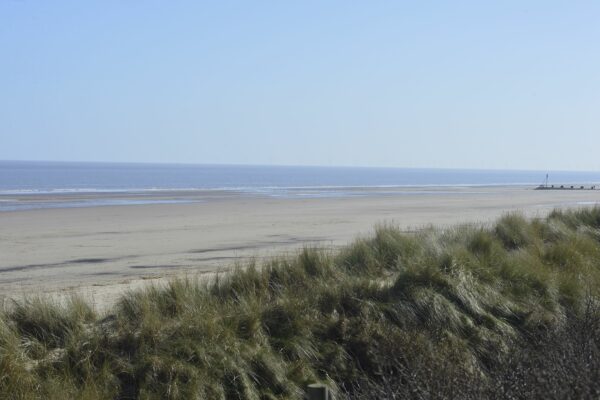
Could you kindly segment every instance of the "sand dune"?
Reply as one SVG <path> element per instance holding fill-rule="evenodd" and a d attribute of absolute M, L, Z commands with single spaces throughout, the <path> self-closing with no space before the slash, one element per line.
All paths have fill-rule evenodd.
<path fill-rule="evenodd" d="M 417 229 L 427 224 L 446 225 L 467 222 L 487 222 L 507 211 L 519 210 L 529 215 L 543 215 L 553 208 L 590 205 L 600 201 L 600 191 L 536 191 L 523 187 L 478 187 L 468 188 L 389 189 L 381 192 L 366 192 L 356 189 L 350 197 L 287 199 L 245 196 L 234 193 L 155 193 L 154 197 L 188 199 L 190 203 L 33 210 L 0 213 L 0 293 L 9 297 L 19 297 L 25 294 L 66 292 L 75 290 L 90 296 L 100 306 L 112 301 L 119 292 L 158 279 L 164 280 L 175 275 L 211 272 L 250 257 L 269 257 L 287 252 L 307 244 L 326 247 L 338 246 L 371 231 L 375 224 L 385 222 L 399 225 L 404 229 Z"/>

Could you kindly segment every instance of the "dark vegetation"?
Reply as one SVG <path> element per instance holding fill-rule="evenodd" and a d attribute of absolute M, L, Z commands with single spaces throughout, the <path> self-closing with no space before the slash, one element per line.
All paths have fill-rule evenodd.
<path fill-rule="evenodd" d="M 307 248 L 294 257 L 281 258 L 262 265 L 249 265 L 210 281 L 181 279 L 166 286 L 128 293 L 109 314 L 98 316 L 86 303 L 76 298 L 60 303 L 36 299 L 8 305 L 0 318 L 0 399 L 301 399 L 304 385 L 317 381 L 329 384 L 340 398 L 361 399 L 473 399 L 598 398 L 600 394 L 600 208 L 552 212 L 547 218 L 528 220 L 516 214 L 507 215 L 492 226 L 462 226 L 445 230 L 429 228 L 410 235 L 388 226 L 379 227 L 373 238 L 361 239 L 337 252 Z"/>

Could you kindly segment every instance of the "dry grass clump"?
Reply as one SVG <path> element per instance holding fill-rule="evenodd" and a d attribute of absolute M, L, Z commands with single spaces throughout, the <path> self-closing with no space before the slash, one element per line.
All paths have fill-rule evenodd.
<path fill-rule="evenodd" d="M 0 398 L 32 399 L 61 398 L 104 399 L 302 399 L 305 384 L 316 381 L 327 382 L 338 394 L 355 398 L 493 398 L 501 392 L 508 398 L 533 398 L 556 388 L 548 384 L 549 379 L 574 379 L 576 368 L 588 368 L 573 385 L 561 385 L 559 398 L 594 396 L 598 367 L 598 314 L 595 309 L 600 287 L 600 208 L 554 212 L 544 219 L 528 220 L 514 213 L 503 217 L 493 226 L 462 226 L 444 230 L 429 228 L 409 235 L 392 226 L 379 226 L 373 237 L 361 239 L 336 253 L 306 247 L 294 257 L 279 258 L 261 265 L 252 263 L 207 282 L 190 279 L 175 280 L 166 287 L 151 287 L 125 295 L 107 316 L 98 316 L 83 302 L 75 298 L 61 305 L 37 299 L 13 304 L 0 317 Z"/>
<path fill-rule="evenodd" d="M 378 368 L 374 378 L 366 373 L 346 388 L 339 397 L 349 400 L 402 399 L 463 399 L 468 400 L 491 399 L 597 399 L 600 395 L 600 306 L 591 297 L 587 297 L 584 314 L 569 316 L 569 330 L 549 330 L 530 334 L 517 340 L 515 351 L 510 352 L 506 358 L 487 367 L 484 374 L 475 374 L 463 364 L 454 346 L 440 345 L 441 353 L 436 356 L 415 357 L 396 352 L 395 340 L 388 340 L 380 343 Z"/>

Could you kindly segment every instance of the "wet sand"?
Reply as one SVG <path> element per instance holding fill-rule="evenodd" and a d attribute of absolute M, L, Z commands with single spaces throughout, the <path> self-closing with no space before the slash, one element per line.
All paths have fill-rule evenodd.
<path fill-rule="evenodd" d="M 75 208 L 59 208 L 0 212 L 0 293 L 5 297 L 20 297 L 33 294 L 78 292 L 87 296 L 101 308 L 111 303 L 125 290 L 141 286 L 150 281 L 163 282 L 173 276 L 192 275 L 226 269 L 237 261 L 281 255 L 306 245 L 331 248 L 342 245 L 361 235 L 369 235 L 376 223 L 398 224 L 402 229 L 413 230 L 428 224 L 447 226 L 459 223 L 488 222 L 508 211 L 520 211 L 530 216 L 541 216 L 557 207 L 588 206 L 600 201 L 600 191 L 535 191 L 530 187 L 505 187 L 441 188 L 383 189 L 378 191 L 355 189 L 325 198 L 279 198 L 252 196 L 229 192 L 158 192 L 144 195 L 144 200 L 174 202 L 167 204 L 146 204 Z M 113 194 L 74 195 L 69 200 L 84 198 L 94 201 L 118 196 Z M 65 201 L 65 196 L 38 198 L 25 195 L 21 201 Z"/>

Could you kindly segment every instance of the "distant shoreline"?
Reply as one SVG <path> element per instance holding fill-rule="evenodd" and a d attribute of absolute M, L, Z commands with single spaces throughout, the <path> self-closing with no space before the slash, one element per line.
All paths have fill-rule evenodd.
<path fill-rule="evenodd" d="M 91 191 L 85 189 L 49 191 L 12 191 L 0 192 L 0 212 L 22 211 L 44 209 L 82 208 L 114 206 L 127 206 L 200 203 L 210 201 L 220 201 L 240 198 L 287 199 L 345 198 L 358 197 L 386 197 L 428 195 L 467 195 L 478 194 L 482 191 L 500 189 L 533 189 L 534 185 L 522 184 L 507 185 L 503 184 L 482 184 L 478 185 L 415 185 L 357 186 L 288 187 L 240 188 L 190 189 L 105 190 Z"/>

